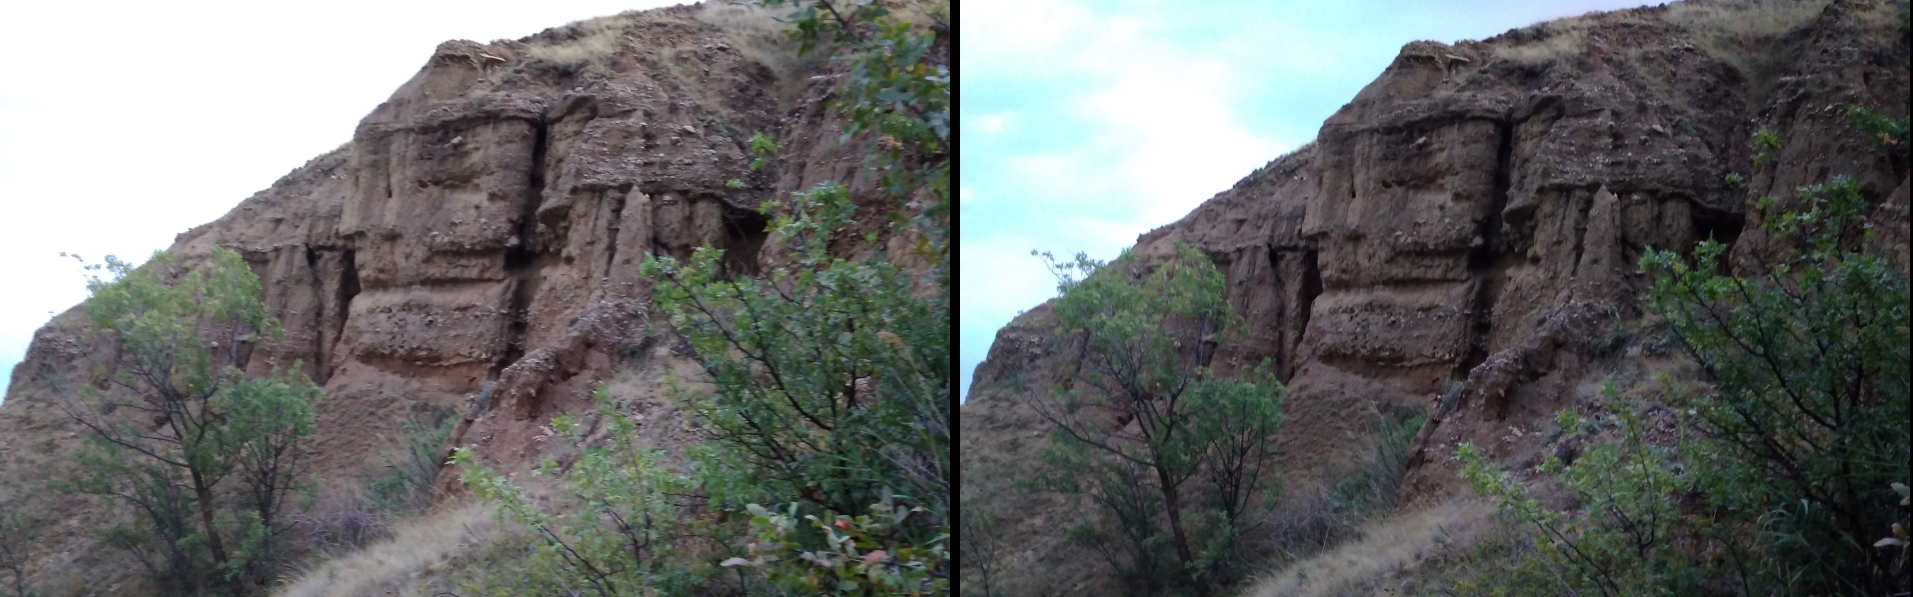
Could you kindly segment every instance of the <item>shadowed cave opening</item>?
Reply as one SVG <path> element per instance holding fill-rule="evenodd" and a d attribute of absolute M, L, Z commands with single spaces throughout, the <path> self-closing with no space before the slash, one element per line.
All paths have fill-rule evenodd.
<path fill-rule="evenodd" d="M 739 276 L 749 277 L 761 274 L 758 257 L 767 239 L 768 219 L 762 214 L 755 211 L 725 207 L 723 220 L 724 228 L 724 254 L 720 276 L 725 279 L 734 279 Z"/>
<path fill-rule="evenodd" d="M 1736 243 L 1745 223 L 1745 215 L 1711 209 L 1696 205 L 1694 209 L 1691 221 L 1692 238 L 1695 243 L 1711 238 L 1730 247 Z"/>

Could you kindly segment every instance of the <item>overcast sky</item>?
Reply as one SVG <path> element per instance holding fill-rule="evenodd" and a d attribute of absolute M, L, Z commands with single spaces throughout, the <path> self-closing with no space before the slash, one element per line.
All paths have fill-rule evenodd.
<path fill-rule="evenodd" d="M 93 263 L 109 253 L 139 261 L 170 245 L 175 235 L 217 217 L 309 159 L 349 141 L 356 123 L 422 67 L 437 44 L 450 39 L 489 40 L 522 37 L 576 20 L 675 3 L 661 0 L 379 0 L 330 0 L 323 2 L 88 2 L 0 0 L 0 200 L 0 390 L 38 327 L 86 296 L 79 264 L 58 254 L 75 252 Z"/>
<path fill-rule="evenodd" d="M 1144 231 L 1175 221 L 1201 202 L 1272 159 L 1313 139 L 1321 123 L 1382 71 L 1407 41 L 1481 39 L 1543 20 L 1645 4 L 1638 0 L 1365 0 L 1172 2 L 1147 0 L 970 0 L 960 13 L 960 325 L 961 391 L 967 397 L 972 370 L 986 355 L 995 333 L 1014 316 L 1054 296 L 1054 281 L 1030 251 L 1035 248 L 1066 255 L 1083 250 L 1100 259 L 1112 258 Z"/>

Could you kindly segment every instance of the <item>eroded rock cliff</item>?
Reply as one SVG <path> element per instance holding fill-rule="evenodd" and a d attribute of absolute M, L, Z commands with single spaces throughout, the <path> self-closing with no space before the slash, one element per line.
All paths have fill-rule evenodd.
<path fill-rule="evenodd" d="M 723 248 L 733 272 L 753 273 L 771 256 L 759 203 L 828 180 L 851 181 L 851 195 L 862 204 L 875 195 L 856 152 L 837 143 L 839 130 L 825 103 L 835 75 L 823 60 L 798 57 L 763 10 L 727 4 L 668 8 L 580 22 L 515 41 L 442 43 L 415 77 L 363 120 L 349 143 L 306 164 L 213 222 L 180 234 L 169 251 L 189 263 L 205 259 L 214 246 L 238 249 L 265 283 L 266 298 L 284 325 L 284 339 L 245 348 L 237 365 L 255 374 L 297 363 L 326 390 L 311 447 L 321 484 L 349 480 L 392 450 L 397 426 L 410 414 L 449 410 L 462 418 L 451 444 L 476 446 L 480 456 L 506 473 L 521 472 L 551 449 L 533 437 L 553 414 L 584 409 L 591 389 L 620 373 L 654 380 L 662 370 L 695 371 L 686 354 L 649 325 L 644 305 L 651 282 L 637 274 L 647 251 L 684 257 L 701 245 Z M 0 417 L 0 485 L 34 487 L 68 462 L 79 432 L 57 404 L 112 365 L 110 350 L 79 330 L 84 318 L 76 306 L 39 331 L 9 384 Z M 117 560 L 89 536 L 97 506 L 48 494 L 34 517 L 44 525 L 33 567 L 71 572 L 44 590 L 106 590 L 114 574 L 77 578 Z M 643 437 L 668 447 L 685 431 L 655 390 L 647 390 L 653 415 Z M 757 130 L 779 139 L 779 157 L 763 170 L 749 170 L 746 141 Z M 461 491 L 441 474 L 440 498 Z"/>
<path fill-rule="evenodd" d="M 1688 248 L 1699 239 L 1742 240 L 1756 198 L 1771 194 L 1786 200 L 1794 188 L 1842 174 L 1854 177 L 1904 256 L 1908 177 L 1906 161 L 1880 150 L 1847 122 L 1846 107 L 1859 104 L 1906 116 L 1908 33 L 1889 5 L 1838 0 L 1758 44 L 1724 35 L 1749 28 L 1697 15 L 1701 2 L 1601 13 L 1453 45 L 1421 41 L 1406 45 L 1388 69 L 1324 124 L 1314 142 L 1265 166 L 1172 224 L 1140 236 L 1134 251 L 1145 257 L 1170 255 L 1176 242 L 1193 243 L 1227 274 L 1229 303 L 1246 319 L 1245 337 L 1222 343 L 1210 365 L 1224 372 L 1269 359 L 1291 390 L 1276 454 L 1289 488 L 1309 488 L 1342 461 L 1380 411 L 1394 405 L 1420 405 L 1432 414 L 1413 445 L 1405 508 L 1418 507 L 1455 489 L 1450 456 L 1457 441 L 1473 441 L 1504 461 L 1531 458 L 1540 449 L 1541 435 L 1520 433 L 1573 402 L 1610 325 L 1640 317 L 1635 296 L 1646 284 L 1635 266 L 1644 248 Z M 1003 329 L 976 375 L 961 417 L 965 476 L 1022 471 L 1043 443 L 1046 426 L 1022 398 L 1051 389 L 1066 367 L 1047 351 L 1047 305 L 1033 309 Z M 1011 555 L 1001 561 L 1009 594 L 1092 594 L 1103 581 L 1099 556 L 1067 545 L 1054 529 L 1080 518 L 1055 495 L 1017 497 Z M 1788 140 L 1777 161 L 1756 166 L 1748 139 L 1762 125 Z M 1726 181 L 1729 172 L 1746 174 L 1745 185 Z"/>

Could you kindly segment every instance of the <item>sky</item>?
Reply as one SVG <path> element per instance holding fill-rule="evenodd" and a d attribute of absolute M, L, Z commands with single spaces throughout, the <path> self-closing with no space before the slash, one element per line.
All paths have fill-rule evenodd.
<path fill-rule="evenodd" d="M 1018 314 L 1055 296 L 1055 282 L 1032 249 L 1111 260 L 1145 231 L 1173 222 L 1266 162 L 1311 141 L 1322 123 L 1385 69 L 1405 42 L 1482 39 L 1543 20 L 1644 5 L 1640 0 L 1325 0 L 1174 2 L 1158 0 L 970 0 L 959 13 L 959 268 L 961 392 L 967 398 L 972 374 L 1000 328 Z"/>
<path fill-rule="evenodd" d="M 81 266 L 62 251 L 96 263 L 107 253 L 138 262 L 171 244 L 175 235 L 217 217 L 306 161 L 349 141 L 357 122 L 419 70 L 439 43 L 453 39 L 484 41 L 524 37 L 571 21 L 678 3 L 658 0 L 329 0 L 325 2 L 215 2 L 173 0 L 74 2 L 0 1 L 0 110 L 0 390 L 38 327 L 86 297 Z"/>

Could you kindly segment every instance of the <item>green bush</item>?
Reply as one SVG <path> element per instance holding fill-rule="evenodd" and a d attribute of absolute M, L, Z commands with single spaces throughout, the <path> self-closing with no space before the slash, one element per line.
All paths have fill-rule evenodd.
<path fill-rule="evenodd" d="M 798 504 L 792 503 L 779 513 L 753 504 L 748 507 L 756 537 L 751 558 L 735 557 L 723 561 L 722 566 L 758 567 L 773 585 L 793 595 L 869 596 L 888 595 L 949 595 L 950 583 L 946 568 L 949 557 L 945 535 L 921 545 L 907 539 L 901 531 L 916 510 L 889 503 L 872 504 L 869 515 L 854 516 L 834 515 L 828 523 L 815 516 L 805 516 L 811 531 L 822 535 L 822 547 L 807 550 L 808 541 L 799 541 Z"/>
<path fill-rule="evenodd" d="M 468 449 L 456 450 L 453 461 L 464 468 L 461 478 L 479 499 L 498 504 L 501 515 L 530 528 L 538 538 L 510 586 L 467 586 L 468 593 L 487 595 L 515 595 L 532 586 L 559 593 L 580 592 L 606 597 L 681 594 L 713 580 L 713 569 L 684 556 L 695 538 L 711 538 L 721 548 L 726 535 L 713 533 L 715 525 L 695 515 L 694 478 L 666 467 L 664 453 L 638 447 L 632 413 L 619 410 L 601 387 L 594 397 L 598 418 L 609 430 L 608 442 L 591 441 L 573 417 L 561 416 L 552 421 L 556 432 L 583 446 L 577 462 L 561 472 L 555 462 L 547 462 L 536 474 L 554 477 L 569 507 L 554 512 L 527 498 L 523 490 L 478 462 Z"/>
<path fill-rule="evenodd" d="M 1907 587 L 1904 575 L 1894 578 L 1890 556 L 1872 547 L 1873 540 L 1906 516 L 1889 484 L 1908 480 L 1908 296 L 1907 281 L 1896 266 L 1877 255 L 1857 184 L 1838 176 L 1831 183 L 1799 189 L 1800 210 L 1768 214 L 1763 226 L 1785 253 L 1750 276 L 1735 277 L 1718 274 L 1726 247 L 1710 241 L 1699 246 L 1691 266 L 1669 252 L 1651 252 L 1641 262 L 1658 277 L 1651 298 L 1713 380 L 1713 392 L 1674 393 L 1671 404 L 1695 412 L 1694 425 L 1702 438 L 1682 447 L 1694 467 L 1700 491 L 1709 502 L 1742 512 L 1773 512 L 1765 530 L 1777 539 L 1766 548 L 1772 567 L 1788 570 L 1789 583 L 1837 593 L 1880 594 Z M 1774 208 L 1770 197 L 1759 204 L 1764 213 Z"/>
<path fill-rule="evenodd" d="M 1335 495 L 1339 508 L 1358 518 L 1386 512 L 1394 507 L 1407 470 L 1408 447 L 1426 419 L 1419 409 L 1410 407 L 1394 410 L 1379 417 L 1377 425 L 1377 443 L 1374 449 L 1353 472 L 1336 485 Z"/>
<path fill-rule="evenodd" d="M 1607 407 L 1614 419 L 1587 426 L 1597 430 L 1610 425 L 1619 433 L 1619 441 L 1594 444 L 1571 465 L 1549 455 L 1540 470 L 1555 475 L 1578 508 L 1559 512 L 1535 498 L 1525 484 L 1489 463 L 1472 444 L 1463 444 L 1455 456 L 1463 465 L 1462 476 L 1480 493 L 1498 501 L 1498 511 L 1533 526 L 1533 551 L 1515 561 L 1513 573 L 1474 579 L 1459 585 L 1467 593 L 1519 595 L 1536 589 L 1537 576 L 1545 587 L 1581 594 L 1610 596 L 1699 594 L 1709 580 L 1733 576 L 1735 562 L 1726 561 L 1717 551 L 1691 549 L 1695 545 L 1741 547 L 1730 520 L 1703 514 L 1683 515 L 1677 500 L 1692 488 L 1689 476 L 1683 475 L 1672 450 L 1646 441 L 1647 426 L 1636 402 L 1624 402 L 1609 383 Z M 1563 430 L 1584 430 L 1584 422 L 1574 411 L 1565 411 L 1556 419 Z"/>
<path fill-rule="evenodd" d="M 366 489 L 378 509 L 386 512 L 408 514 L 422 511 L 429 505 L 432 487 L 443 464 L 437 460 L 439 453 L 458 420 L 447 411 L 439 411 L 424 419 L 410 415 L 400 427 L 400 439 L 404 452 L 398 460 L 386 459 L 385 472 L 368 483 Z"/>

